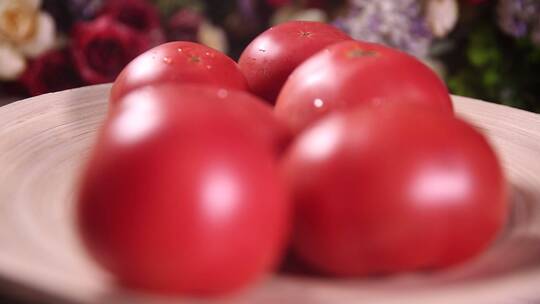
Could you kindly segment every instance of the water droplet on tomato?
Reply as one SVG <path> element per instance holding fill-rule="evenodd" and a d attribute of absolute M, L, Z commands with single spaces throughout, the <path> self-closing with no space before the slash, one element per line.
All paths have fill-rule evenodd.
<path fill-rule="evenodd" d="M 316 98 L 315 100 L 314 98 L 313 105 L 317 108 L 322 108 L 324 105 L 324 101 L 322 99 L 318 98 Z"/>
<path fill-rule="evenodd" d="M 379 106 L 383 104 L 383 99 L 381 98 L 377 98 L 379 97 L 375 98 L 370 102 L 375 106 Z"/>
<path fill-rule="evenodd" d="M 225 89 L 219 89 L 217 93 L 217 96 L 220 98 L 226 98 L 229 94 L 229 92 Z"/>

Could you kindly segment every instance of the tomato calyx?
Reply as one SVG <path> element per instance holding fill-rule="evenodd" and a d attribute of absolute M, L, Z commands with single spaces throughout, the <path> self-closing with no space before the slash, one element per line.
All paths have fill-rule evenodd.
<path fill-rule="evenodd" d="M 189 62 L 194 63 L 200 63 L 201 61 L 201 60 L 200 56 L 194 55 L 190 55 L 188 59 Z"/>
<path fill-rule="evenodd" d="M 304 37 L 308 38 L 312 36 L 313 33 L 308 31 L 300 31 L 299 33 L 300 37 Z"/>
<path fill-rule="evenodd" d="M 347 58 L 351 58 L 368 57 L 374 57 L 379 55 L 379 53 L 375 51 L 371 50 L 366 50 L 358 48 L 356 48 L 349 50 L 346 54 Z"/>

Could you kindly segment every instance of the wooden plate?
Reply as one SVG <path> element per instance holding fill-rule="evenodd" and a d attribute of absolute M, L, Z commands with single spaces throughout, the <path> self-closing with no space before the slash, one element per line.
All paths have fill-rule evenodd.
<path fill-rule="evenodd" d="M 0 278 L 3 291 L 54 303 L 193 303 L 188 299 L 161 299 L 121 290 L 87 258 L 79 244 L 73 228 L 73 203 L 74 185 L 81 162 L 85 157 L 106 111 L 109 85 L 100 85 L 45 95 L 21 101 L 0 108 Z M 508 226 L 498 241 L 490 250 L 467 264 L 443 272 L 409 274 L 383 278 L 369 278 L 354 280 L 336 280 L 281 275 L 267 278 L 242 294 L 230 298 L 220 299 L 219 303 L 500 303 L 540 303 L 540 116 L 532 113 L 461 97 L 453 97 L 458 114 L 485 131 L 501 157 L 512 187 L 512 213 Z"/>

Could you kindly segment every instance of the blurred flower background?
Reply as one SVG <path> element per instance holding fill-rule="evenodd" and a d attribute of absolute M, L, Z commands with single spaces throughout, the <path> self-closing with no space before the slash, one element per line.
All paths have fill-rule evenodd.
<path fill-rule="evenodd" d="M 0 95 L 22 97 L 93 84 L 111 82 L 128 62 L 142 52 L 165 41 L 178 40 L 198 41 L 225 52 L 236 59 L 249 41 L 269 26 L 292 19 L 313 20 L 333 23 L 355 38 L 377 42 L 401 49 L 421 59 L 445 79 L 452 93 L 494 101 L 540 113 L 540 0 L 344 0 L 340 1 L 320 0 L 37 0 L 0 0 Z"/>

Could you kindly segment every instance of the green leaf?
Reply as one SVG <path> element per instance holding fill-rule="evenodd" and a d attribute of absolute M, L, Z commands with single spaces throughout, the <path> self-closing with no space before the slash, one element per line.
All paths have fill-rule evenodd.
<path fill-rule="evenodd" d="M 500 79 L 499 72 L 495 69 L 491 68 L 491 69 L 486 70 L 483 75 L 482 79 L 485 86 L 490 87 L 497 85 L 500 81 Z"/>
<path fill-rule="evenodd" d="M 494 31 L 486 27 L 482 27 L 478 29 L 473 31 L 470 36 L 469 45 L 467 49 L 467 56 L 470 63 L 474 66 L 479 67 L 483 67 L 492 64 L 499 64 L 501 60 L 502 56 L 498 45 L 496 39 Z"/>

